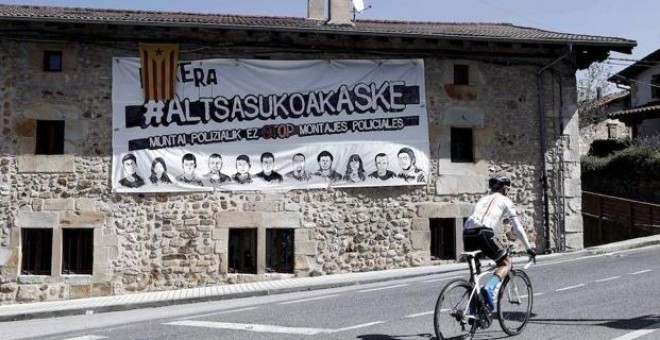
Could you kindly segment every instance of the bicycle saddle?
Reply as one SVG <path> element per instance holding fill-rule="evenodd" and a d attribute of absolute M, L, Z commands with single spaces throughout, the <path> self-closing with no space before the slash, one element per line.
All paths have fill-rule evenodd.
<path fill-rule="evenodd" d="M 464 256 L 469 259 L 477 257 L 478 255 L 482 253 L 481 249 L 476 251 L 468 252 L 461 252 L 460 254 Z"/>

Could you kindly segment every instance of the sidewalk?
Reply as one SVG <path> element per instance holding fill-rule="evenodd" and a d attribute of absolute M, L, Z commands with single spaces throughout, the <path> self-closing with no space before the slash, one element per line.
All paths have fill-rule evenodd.
<path fill-rule="evenodd" d="M 87 314 L 199 302 L 232 299 L 255 296 L 276 294 L 364 284 L 429 275 L 465 270 L 468 268 L 465 263 L 458 263 L 412 268 L 387 270 L 370 272 L 352 273 L 313 277 L 286 279 L 260 282 L 163 291 L 69 300 L 8 305 L 0 306 L 0 321 L 8 321 L 82 314 Z M 623 241 L 594 247 L 570 253 L 561 253 L 537 256 L 537 262 L 547 261 L 561 257 L 580 257 L 660 244 L 660 235 Z M 526 257 L 514 258 L 514 263 L 526 262 Z"/>

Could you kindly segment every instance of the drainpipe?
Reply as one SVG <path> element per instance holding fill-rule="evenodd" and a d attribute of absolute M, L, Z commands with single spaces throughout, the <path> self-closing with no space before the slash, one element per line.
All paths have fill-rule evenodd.
<path fill-rule="evenodd" d="M 539 116 L 540 154 L 542 170 L 542 179 L 541 177 L 543 192 L 544 216 L 544 232 L 546 240 L 545 251 L 549 253 L 550 245 L 549 214 L 548 191 L 548 182 L 546 164 L 545 147 L 545 117 L 544 102 L 543 79 L 543 72 L 571 54 L 572 54 L 573 50 L 572 44 L 569 44 L 567 53 L 559 57 L 550 63 L 540 69 L 537 73 L 537 86 L 539 106 Z"/>
<path fill-rule="evenodd" d="M 557 190 L 558 194 L 556 198 L 557 205 L 560 209 L 558 218 L 559 226 L 560 240 L 559 251 L 562 252 L 566 250 L 566 242 L 565 217 L 566 217 L 565 210 L 565 184 L 564 180 L 565 166 L 563 153 L 558 153 L 559 163 L 559 170 L 558 174 L 559 178 L 557 181 Z M 563 116 L 563 88 L 561 75 L 556 72 L 552 72 L 553 76 L 554 76 L 559 88 L 559 106 L 558 115 L 560 136 L 559 134 L 560 142 L 557 149 L 557 152 L 563 144 L 563 131 L 564 127 Z"/>

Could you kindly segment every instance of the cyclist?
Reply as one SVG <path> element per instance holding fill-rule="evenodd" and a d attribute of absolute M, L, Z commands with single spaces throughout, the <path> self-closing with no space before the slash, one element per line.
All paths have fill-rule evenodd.
<path fill-rule="evenodd" d="M 489 181 L 489 186 L 491 193 L 478 201 L 471 215 L 465 222 L 463 234 L 464 246 L 467 251 L 481 250 L 484 254 L 496 262 L 496 269 L 485 285 L 485 299 L 491 310 L 495 310 L 495 303 L 499 287 L 511 268 L 511 260 L 507 250 L 496 237 L 493 230 L 502 217 L 506 217 L 510 220 L 514 230 L 519 238 L 524 244 L 529 255 L 533 258 L 537 255 L 530 245 L 526 234 L 515 210 L 513 202 L 506 196 L 511 187 L 511 181 L 507 175 L 503 173 L 493 174 Z"/>

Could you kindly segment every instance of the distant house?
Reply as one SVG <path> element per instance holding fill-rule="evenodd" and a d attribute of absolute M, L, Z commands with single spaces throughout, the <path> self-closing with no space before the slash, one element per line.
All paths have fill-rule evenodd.
<path fill-rule="evenodd" d="M 660 57 L 660 48 L 637 62 L 631 65 L 608 79 L 611 82 L 630 87 L 630 107 L 613 113 L 609 114 L 609 118 L 618 120 L 632 128 L 632 138 L 648 136 L 660 132 L 660 63 L 658 60 Z"/>
<path fill-rule="evenodd" d="M 578 108 L 580 117 L 579 137 L 581 155 L 587 154 L 593 141 L 595 140 L 614 139 L 619 139 L 631 137 L 631 128 L 618 120 L 607 117 L 613 113 L 623 111 L 630 107 L 630 92 L 626 91 L 621 91 L 591 100 L 582 102 L 578 104 Z"/>

